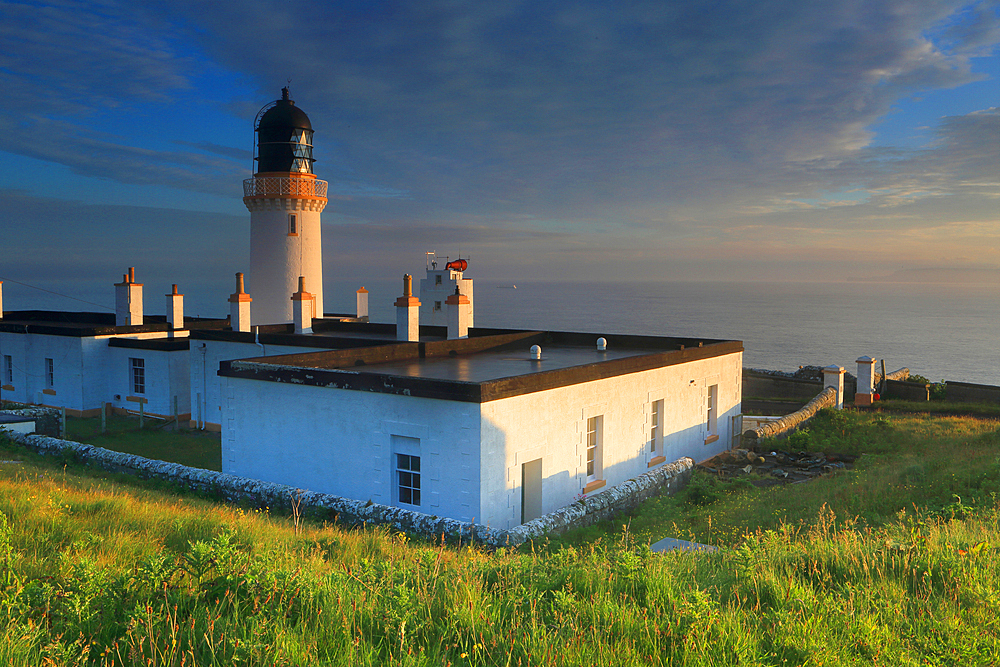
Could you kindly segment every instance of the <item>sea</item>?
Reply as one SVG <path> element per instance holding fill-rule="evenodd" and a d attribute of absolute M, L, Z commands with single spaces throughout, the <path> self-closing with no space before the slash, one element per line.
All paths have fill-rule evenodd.
<path fill-rule="evenodd" d="M 743 340 L 745 367 L 793 371 L 804 365 L 839 365 L 855 373 L 857 358 L 864 355 L 885 361 L 887 371 L 904 367 L 933 381 L 947 380 L 1000 385 L 1000 284 L 886 282 L 652 282 L 618 283 L 544 281 L 506 282 L 475 278 L 475 321 L 478 326 L 590 332 L 607 337 L 612 346 L 614 333 Z M 4 282 L 4 309 L 11 310 L 34 308 L 94 311 L 97 304 L 113 310 L 113 292 L 105 287 L 78 285 L 72 290 L 52 286 L 52 292 L 40 292 L 15 283 Z M 187 315 L 225 317 L 230 284 L 191 286 L 184 308 Z M 372 321 L 395 322 L 393 303 L 400 290 L 399 281 L 367 283 Z M 356 286 L 328 280 L 325 286 L 326 312 L 354 313 Z M 145 295 L 147 312 L 163 313 L 163 296 Z M 69 300 L 52 293 L 73 294 L 77 300 Z"/>

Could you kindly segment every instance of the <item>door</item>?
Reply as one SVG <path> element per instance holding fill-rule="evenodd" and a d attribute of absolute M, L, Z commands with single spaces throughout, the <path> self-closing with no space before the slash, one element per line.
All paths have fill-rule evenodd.
<path fill-rule="evenodd" d="M 521 507 L 521 524 L 542 516 L 542 458 L 522 464 Z"/>

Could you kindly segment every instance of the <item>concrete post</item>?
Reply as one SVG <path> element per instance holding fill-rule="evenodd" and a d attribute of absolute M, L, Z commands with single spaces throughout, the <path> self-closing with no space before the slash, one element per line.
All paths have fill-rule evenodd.
<path fill-rule="evenodd" d="M 860 406 L 867 406 L 872 405 L 874 398 L 874 394 L 875 360 L 868 356 L 863 356 L 857 359 L 857 392 L 855 396 L 855 405 Z"/>
<path fill-rule="evenodd" d="M 229 299 L 230 305 L 230 323 L 232 331 L 246 332 L 250 332 L 251 312 L 250 313 L 252 298 L 245 292 L 244 285 L 244 274 L 239 271 L 236 275 L 237 288 L 236 292 L 231 295 Z"/>
<path fill-rule="evenodd" d="M 412 277 L 409 273 L 403 276 L 403 294 L 394 302 L 397 309 L 397 341 L 415 342 L 419 340 L 419 311 L 420 301 L 412 295 Z"/>
<path fill-rule="evenodd" d="M 3 281 L 0 281 L 0 319 L 4 318 L 3 317 L 3 306 L 2 289 Z"/>
<path fill-rule="evenodd" d="M 298 291 L 291 295 L 294 327 L 295 334 L 313 334 L 312 325 L 313 306 L 314 302 L 313 295 L 305 291 L 304 287 L 305 277 L 299 276 Z"/>
<path fill-rule="evenodd" d="M 454 294 L 450 295 L 446 300 L 447 315 L 448 319 L 447 332 L 447 339 L 453 339 L 468 338 L 469 316 L 470 311 L 467 307 L 470 303 L 469 299 L 460 293 L 458 285 L 456 286 Z"/>
<path fill-rule="evenodd" d="M 357 318 L 367 321 L 369 317 L 369 306 L 368 302 L 369 296 L 369 292 L 366 288 L 362 287 L 356 292 L 357 314 Z"/>
<path fill-rule="evenodd" d="M 844 378 L 845 370 L 842 366 L 831 365 L 823 368 L 824 380 L 824 388 L 831 387 L 835 388 L 837 393 L 836 404 L 836 409 L 842 409 L 844 401 Z"/>

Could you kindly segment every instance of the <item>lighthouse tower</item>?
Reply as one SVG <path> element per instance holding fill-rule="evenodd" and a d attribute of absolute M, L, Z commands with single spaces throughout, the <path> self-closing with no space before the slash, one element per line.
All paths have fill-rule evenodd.
<path fill-rule="evenodd" d="M 323 317 L 323 294 L 321 213 L 327 202 L 327 182 L 317 179 L 313 172 L 312 142 L 313 130 L 307 115 L 289 98 L 288 88 L 282 88 L 282 98 L 263 107 L 257 115 L 255 126 L 256 141 L 255 152 L 256 169 L 253 178 L 244 180 L 244 202 L 251 214 L 249 292 L 252 296 L 251 325 L 288 323 L 293 321 L 293 294 L 299 291 L 299 278 L 303 276 L 311 294 L 313 317 Z"/>

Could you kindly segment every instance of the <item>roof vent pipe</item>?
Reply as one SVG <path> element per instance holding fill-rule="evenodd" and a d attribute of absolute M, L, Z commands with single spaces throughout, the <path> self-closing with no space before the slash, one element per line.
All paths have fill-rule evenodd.
<path fill-rule="evenodd" d="M 530 355 L 533 360 L 540 360 L 542 351 L 541 347 L 538 345 L 533 345 L 530 349 Z"/>
<path fill-rule="evenodd" d="M 603 337 L 599 337 L 596 342 L 598 352 L 604 352 L 607 348 L 607 340 Z"/>

